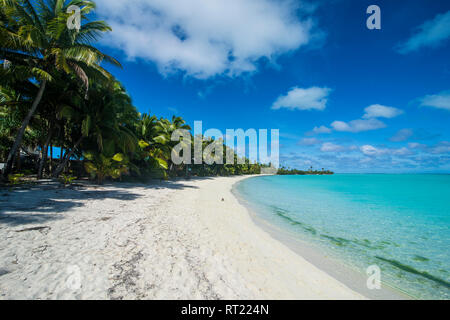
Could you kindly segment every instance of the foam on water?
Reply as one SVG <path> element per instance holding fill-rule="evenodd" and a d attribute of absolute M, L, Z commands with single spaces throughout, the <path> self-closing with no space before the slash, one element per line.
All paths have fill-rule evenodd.
<path fill-rule="evenodd" d="M 252 178 L 243 181 L 236 186 L 236 191 L 248 202 L 260 217 L 296 235 L 301 239 L 313 243 L 352 267 L 364 272 L 371 265 L 377 265 L 381 268 L 383 281 L 408 293 L 417 298 L 450 299 L 450 175 L 347 175 L 342 174 L 330 176 L 268 176 Z"/>

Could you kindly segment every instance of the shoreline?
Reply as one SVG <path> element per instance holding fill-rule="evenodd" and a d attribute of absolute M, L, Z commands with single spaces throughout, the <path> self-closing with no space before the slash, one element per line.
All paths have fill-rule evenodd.
<path fill-rule="evenodd" d="M 0 299 L 227 299 L 289 299 L 367 299 L 364 295 L 359 294 L 303 258 L 255 224 L 247 210 L 232 193 L 232 186 L 248 176 L 205 178 L 159 182 L 150 185 L 116 184 L 78 188 L 45 188 L 37 185 L 29 189 L 11 192 L 2 191 L 0 206 L 0 236 L 5 240 L 0 251 Z"/>
<path fill-rule="evenodd" d="M 281 242 L 297 254 L 321 270 L 325 272 L 351 289 L 369 299 L 380 300 L 397 300 L 414 299 L 414 298 L 396 288 L 391 286 L 387 283 L 382 282 L 381 290 L 369 290 L 366 285 L 367 276 L 361 272 L 346 264 L 345 260 L 328 255 L 318 246 L 296 237 L 294 233 L 283 229 L 282 227 L 276 226 L 267 221 L 263 218 L 254 210 L 246 199 L 243 198 L 235 188 L 238 183 L 233 186 L 233 193 L 237 198 L 241 205 L 247 208 L 249 214 L 256 225 L 265 231 L 276 240 Z M 257 176 L 248 178 L 259 178 Z"/>
<path fill-rule="evenodd" d="M 254 223 L 246 207 L 242 205 L 232 192 L 233 186 L 238 182 L 251 177 L 252 176 L 242 176 L 238 177 L 231 177 L 213 178 L 214 182 L 202 188 L 196 206 L 199 211 L 203 224 L 215 229 L 222 229 L 214 239 L 217 246 L 228 246 L 222 253 L 228 251 L 228 255 L 242 260 L 235 264 L 239 273 L 249 285 L 257 289 L 256 299 L 365 299 L 365 297 L 349 289 L 344 285 L 308 262 L 288 248 L 281 242 L 275 239 Z M 219 205 L 215 203 L 221 199 L 225 199 L 225 203 Z"/>

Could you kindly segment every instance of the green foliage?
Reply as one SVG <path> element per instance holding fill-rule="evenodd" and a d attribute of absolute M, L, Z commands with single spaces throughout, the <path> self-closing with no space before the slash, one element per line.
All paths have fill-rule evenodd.
<path fill-rule="evenodd" d="M 140 140 L 139 143 L 139 147 L 142 149 L 144 149 L 150 146 L 151 145 L 143 140 Z"/>
<path fill-rule="evenodd" d="M 104 54 L 89 44 L 101 34 L 112 30 L 104 21 L 92 21 L 83 24 L 80 32 L 67 28 L 67 20 L 69 16 L 67 12 L 68 6 L 77 5 L 81 7 L 81 22 L 89 21 L 88 16 L 96 6 L 93 1 L 68 0 L 64 1 L 41 1 L 34 2 L 18 0 L 1 0 L 2 6 L 0 25 L 1 55 L 11 63 L 9 68 L 3 70 L 4 76 L 10 81 L 33 78 L 40 81 L 45 80 L 51 82 L 55 80 L 55 74 L 62 72 L 76 75 L 87 89 L 89 77 L 88 73 L 109 78 L 109 73 L 99 65 L 103 60 L 116 65 L 121 66 L 115 59 Z"/>
<path fill-rule="evenodd" d="M 8 177 L 8 179 L 9 183 L 13 185 L 17 185 L 23 183 L 22 179 L 24 176 L 24 174 L 10 174 Z"/>
<path fill-rule="evenodd" d="M 175 165 L 171 159 L 172 148 L 180 142 L 170 140 L 175 130 L 191 130 L 183 118 L 174 116 L 170 119 L 139 113 L 133 104 L 131 98 L 121 83 L 115 79 L 103 68 L 104 62 L 120 66 L 115 59 L 104 54 L 92 45 L 104 33 L 112 30 L 103 21 L 90 21 L 95 5 L 94 1 L 67 0 L 48 1 L 0 0 L 0 93 L 0 161 L 5 162 L 21 127 L 26 129 L 21 145 L 22 149 L 39 151 L 53 146 L 62 149 L 59 161 L 53 158 L 48 170 L 57 168 L 56 173 L 63 171 L 67 163 L 79 165 L 78 176 L 89 175 L 100 184 L 107 178 L 119 179 L 123 176 L 164 179 L 181 176 L 205 176 L 259 174 L 265 165 L 250 162 L 247 158 L 238 162 L 238 157 L 234 152 L 234 163 L 221 165 Z M 81 6 L 83 24 L 79 32 L 67 28 L 67 7 L 74 4 Z M 43 83 L 47 83 L 39 104 L 30 122 L 23 123 Z M 328 171 L 301 171 L 282 168 L 278 174 L 328 174 Z M 75 177 L 63 174 L 60 181 L 69 185 Z M 215 141 L 202 136 L 203 148 Z M 41 151 L 42 168 L 47 168 L 44 157 Z M 19 176 L 13 177 L 14 184 L 21 180 Z M 35 158 L 32 167 L 39 167 Z M 225 157 L 227 148 L 222 142 Z"/>
<path fill-rule="evenodd" d="M 128 167 L 129 161 L 125 156 L 121 154 L 117 154 L 112 157 L 107 157 L 102 154 L 86 153 L 85 155 L 86 159 L 91 160 L 84 164 L 86 171 L 90 174 L 92 179 L 96 178 L 98 183 L 102 184 L 105 178 L 111 177 L 113 179 L 118 179 L 124 174 L 128 173 L 129 171 Z"/>
<path fill-rule="evenodd" d="M 62 174 L 60 177 L 60 181 L 65 185 L 63 186 L 71 185 L 75 179 L 77 178 L 69 174 Z"/>

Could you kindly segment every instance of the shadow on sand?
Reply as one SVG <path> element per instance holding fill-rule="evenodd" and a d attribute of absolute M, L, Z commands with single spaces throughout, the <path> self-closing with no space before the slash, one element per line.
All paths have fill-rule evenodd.
<path fill-rule="evenodd" d="M 189 181 L 202 180 L 207 180 L 211 178 L 192 178 L 188 180 L 184 179 L 178 179 L 166 181 L 152 181 L 148 183 L 112 183 L 99 186 L 86 182 L 77 182 L 72 186 L 65 188 L 58 183 L 45 183 L 19 187 L 12 190 L 4 189 L 0 189 L 0 225 L 17 226 L 35 224 L 42 224 L 48 221 L 61 219 L 65 218 L 60 213 L 65 212 L 77 207 L 82 207 L 86 204 L 80 200 L 115 199 L 122 201 L 132 201 L 142 196 L 130 190 L 137 188 L 149 189 L 153 190 L 166 189 L 180 190 L 197 187 L 188 184 Z"/>

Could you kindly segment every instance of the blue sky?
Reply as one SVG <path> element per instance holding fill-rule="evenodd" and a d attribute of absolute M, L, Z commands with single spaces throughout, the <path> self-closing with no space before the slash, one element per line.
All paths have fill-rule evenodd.
<path fill-rule="evenodd" d="M 390 1 L 341 0 L 330 1 L 234 0 L 213 1 L 197 0 L 136 0 L 130 1 L 98 0 L 97 14 L 113 26 L 113 32 L 101 41 L 101 49 L 121 60 L 124 70 L 110 69 L 125 85 L 139 110 L 162 116 L 181 115 L 191 126 L 196 119 L 203 121 L 203 128 L 234 129 L 280 129 L 281 164 L 298 168 L 323 167 L 340 172 L 450 172 L 450 1 L 426 0 Z M 366 8 L 374 3 L 381 8 L 381 30 L 368 30 Z"/>

